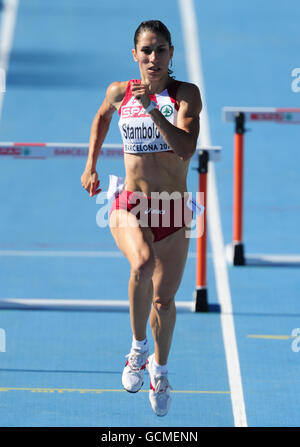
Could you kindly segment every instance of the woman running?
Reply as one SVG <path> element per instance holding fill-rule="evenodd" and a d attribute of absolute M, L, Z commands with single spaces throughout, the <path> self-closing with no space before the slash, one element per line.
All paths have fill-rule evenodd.
<path fill-rule="evenodd" d="M 143 384 L 145 368 L 149 371 L 150 383 L 149 398 L 153 411 L 160 417 L 168 413 L 171 399 L 167 365 L 176 317 L 175 298 L 185 267 L 189 244 L 189 239 L 186 235 L 187 226 L 192 218 L 187 198 L 187 175 L 190 159 L 195 152 L 199 131 L 199 117 L 202 107 L 199 89 L 194 84 L 173 80 L 169 67 L 174 51 L 169 31 L 161 21 L 153 20 L 141 23 L 135 32 L 133 58 L 138 63 L 141 79 L 111 83 L 107 89 L 105 98 L 92 123 L 87 163 L 81 178 L 82 186 L 93 196 L 100 192 L 96 163 L 114 112 L 119 111 L 119 125 L 124 146 L 124 159 L 126 175 L 124 188 L 117 193 L 110 212 L 110 229 L 118 247 L 128 260 L 131 268 L 128 291 L 131 327 L 133 335 L 132 344 L 122 376 L 122 384 L 127 391 L 133 393 L 139 391 Z M 150 357 L 146 330 L 149 317 L 156 351 Z"/>

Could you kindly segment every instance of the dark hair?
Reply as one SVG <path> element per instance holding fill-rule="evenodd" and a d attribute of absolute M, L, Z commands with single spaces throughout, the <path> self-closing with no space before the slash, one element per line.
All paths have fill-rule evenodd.
<path fill-rule="evenodd" d="M 149 20 L 147 21 L 143 21 L 138 27 L 135 32 L 134 37 L 134 45 L 136 49 L 139 37 L 139 36 L 142 32 L 146 31 L 150 31 L 156 34 L 159 34 L 165 38 L 171 48 L 172 44 L 171 35 L 168 29 L 161 21 L 157 20 Z M 168 73 L 170 76 L 173 72 L 172 70 L 168 69 Z"/>
<path fill-rule="evenodd" d="M 148 21 L 143 21 L 139 26 L 135 32 L 134 38 L 134 42 L 135 48 L 136 48 L 139 36 L 143 31 L 150 31 L 156 34 L 160 34 L 161 35 L 166 39 L 169 44 L 169 46 L 172 46 L 171 37 L 171 35 L 168 29 L 161 21 L 157 20 L 150 20 Z"/>

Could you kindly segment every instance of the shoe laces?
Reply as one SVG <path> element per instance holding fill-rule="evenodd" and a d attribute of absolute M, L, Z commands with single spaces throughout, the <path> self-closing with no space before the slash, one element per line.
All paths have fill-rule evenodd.
<path fill-rule="evenodd" d="M 155 378 L 154 379 L 155 384 L 154 388 L 154 392 L 156 393 L 160 393 L 165 392 L 169 387 L 172 391 L 173 387 L 169 384 L 167 376 L 160 376 Z"/>
<path fill-rule="evenodd" d="M 140 352 L 135 350 L 131 350 L 131 352 L 125 356 L 128 360 L 128 364 L 132 370 L 137 371 L 139 371 L 145 368 L 147 360 L 148 352 Z"/>

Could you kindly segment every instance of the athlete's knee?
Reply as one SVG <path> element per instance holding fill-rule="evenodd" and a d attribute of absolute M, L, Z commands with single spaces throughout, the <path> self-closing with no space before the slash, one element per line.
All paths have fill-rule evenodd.
<path fill-rule="evenodd" d="M 174 305 L 174 300 L 172 296 L 171 298 L 167 297 L 155 296 L 153 300 L 153 305 L 156 310 L 161 311 L 167 311 L 171 309 Z"/>
<path fill-rule="evenodd" d="M 150 278 L 152 277 L 155 265 L 155 261 L 153 253 L 149 247 L 139 251 L 136 255 L 131 263 L 131 272 L 133 276 L 137 279 Z"/>

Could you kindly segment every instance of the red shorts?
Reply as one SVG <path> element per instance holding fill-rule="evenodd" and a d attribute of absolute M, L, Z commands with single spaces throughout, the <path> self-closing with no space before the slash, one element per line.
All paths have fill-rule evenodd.
<path fill-rule="evenodd" d="M 154 193 L 151 198 L 140 192 L 131 192 L 123 189 L 123 191 L 117 195 L 111 207 L 110 214 L 117 209 L 122 209 L 132 213 L 136 216 L 141 227 L 150 227 L 154 236 L 154 242 L 158 241 L 186 226 L 193 220 L 193 211 L 188 205 L 188 196 L 171 199 L 156 198 Z"/>

